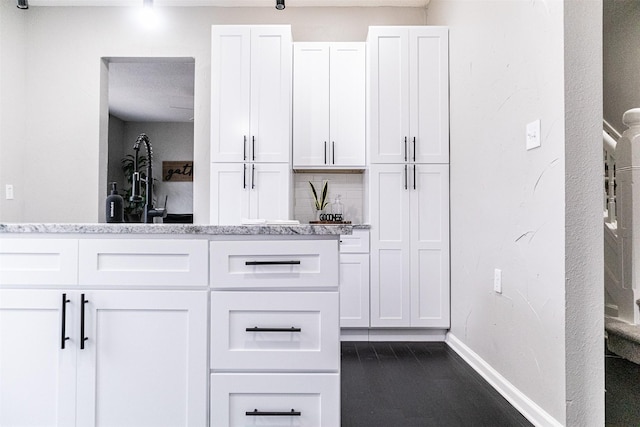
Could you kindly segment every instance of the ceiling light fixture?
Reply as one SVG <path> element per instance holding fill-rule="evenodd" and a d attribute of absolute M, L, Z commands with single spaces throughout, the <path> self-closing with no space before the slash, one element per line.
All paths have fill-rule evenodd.
<path fill-rule="evenodd" d="M 149 8 L 149 9 L 153 8 L 153 0 L 143 0 L 143 8 Z"/>
<path fill-rule="evenodd" d="M 29 0 L 17 0 L 17 8 L 25 10 L 29 8 L 28 1 Z"/>
<path fill-rule="evenodd" d="M 285 8 L 285 0 L 276 0 L 276 4 L 275 8 L 278 10 L 284 10 Z"/>

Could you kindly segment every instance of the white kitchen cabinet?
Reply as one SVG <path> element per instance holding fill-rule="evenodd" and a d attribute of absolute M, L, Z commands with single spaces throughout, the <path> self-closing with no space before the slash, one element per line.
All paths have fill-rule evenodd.
<path fill-rule="evenodd" d="M 0 294 L 0 426 L 75 426 L 76 394 L 76 347 L 77 343 L 76 324 L 70 318 L 77 315 L 74 304 L 66 303 L 67 321 L 62 313 L 69 292 L 48 290 L 13 290 L 1 289 Z M 64 336 L 72 337 L 72 341 L 63 341 Z M 63 323 L 66 328 L 63 332 Z"/>
<path fill-rule="evenodd" d="M 1 239 L 0 244 L 0 285 L 10 284 L 19 285 L 66 286 L 78 284 L 78 240 L 74 239 Z"/>
<path fill-rule="evenodd" d="M 291 77 L 292 73 L 291 28 L 287 25 L 217 25 L 212 27 L 212 37 L 211 158 L 211 162 L 289 162 L 291 137 Z"/>
<path fill-rule="evenodd" d="M 207 419 L 206 404 L 207 379 L 205 375 L 207 364 L 207 291 L 98 291 L 85 293 L 85 348 L 78 351 L 77 421 L 79 426 L 169 426 L 204 425 Z"/>
<path fill-rule="evenodd" d="M 367 328 L 371 325 L 369 319 L 370 307 L 370 275 L 369 270 L 370 266 L 369 253 L 369 230 L 354 229 L 352 235 L 341 235 L 340 254 L 340 326 L 344 328 Z"/>
<path fill-rule="evenodd" d="M 416 327 L 449 328 L 449 165 L 401 164 L 372 165 L 370 171 L 371 189 L 371 327 Z"/>
<path fill-rule="evenodd" d="M 205 425 L 207 415 L 206 393 L 207 317 L 207 296 L 205 291 L 140 291 L 16 290 L 2 289 L 0 293 L 0 335 L 2 339 L 0 350 L 0 426 L 26 425 L 93 426 L 100 425 L 139 426 L 184 425 Z"/>
<path fill-rule="evenodd" d="M 366 52 L 365 43 L 325 43 L 306 42 L 294 44 L 293 111 L 293 163 L 295 168 L 365 168 L 365 121 L 366 109 L 365 58 Z"/>
<path fill-rule="evenodd" d="M 448 50 L 448 29 L 444 27 L 422 26 L 373 27 L 369 27 L 368 40 L 368 56 L 370 77 L 369 85 L 370 131 L 370 163 L 393 163 L 410 161 L 418 163 L 449 163 Z"/>
<path fill-rule="evenodd" d="M 210 425 L 215 427 L 262 425 L 335 426 L 340 424 L 340 379 L 339 276 L 338 239 L 313 238 L 305 239 L 288 238 L 269 240 L 253 239 L 217 240 L 210 242 L 211 289 L 211 313 L 210 340 L 211 344 Z"/>
<path fill-rule="evenodd" d="M 219 427 L 270 426 L 288 426 L 333 427 L 340 426 L 340 375 L 336 373 L 331 374 L 303 373 L 296 374 L 274 373 L 251 374 L 227 373 L 216 373 L 211 375 L 211 426 Z"/>
<path fill-rule="evenodd" d="M 210 223 L 214 225 L 240 225 L 243 219 L 289 219 L 291 186 L 291 173 L 289 164 L 271 163 L 211 163 L 211 178 L 210 192 L 211 196 Z"/>

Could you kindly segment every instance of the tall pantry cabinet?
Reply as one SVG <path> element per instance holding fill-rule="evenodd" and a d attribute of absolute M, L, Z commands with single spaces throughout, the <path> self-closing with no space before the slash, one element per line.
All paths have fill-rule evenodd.
<path fill-rule="evenodd" d="M 371 327 L 397 327 L 448 328 L 450 324 L 449 218 L 448 49 L 448 29 L 444 27 L 370 27 L 368 37 L 369 85 L 369 197 L 369 211 L 371 226 Z"/>
<path fill-rule="evenodd" d="M 288 219 L 290 211 L 291 103 L 292 51 L 291 28 L 287 25 L 223 25 L 212 27 L 211 169 L 210 212 L 210 223 L 216 225 L 239 224 L 242 219 Z"/>

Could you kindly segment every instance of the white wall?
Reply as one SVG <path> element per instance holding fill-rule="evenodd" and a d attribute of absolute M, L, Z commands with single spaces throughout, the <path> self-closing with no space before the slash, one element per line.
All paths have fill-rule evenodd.
<path fill-rule="evenodd" d="M 627 110 L 640 107 L 640 44 L 640 24 L 640 2 L 636 0 L 603 1 L 603 36 L 604 50 L 603 59 L 604 119 L 620 133 L 627 129 L 622 123 L 622 115 Z"/>
<path fill-rule="evenodd" d="M 566 424 L 571 426 L 604 425 L 604 357 L 603 353 L 604 333 L 604 246 L 602 206 L 603 170 L 602 154 L 603 76 L 602 0 L 592 0 L 582 2 L 566 1 L 564 6 L 565 22 L 564 44 L 565 54 L 565 198 L 565 312 Z"/>
<path fill-rule="evenodd" d="M 26 88 L 24 75 L 25 65 L 25 14 L 16 8 L 14 2 L 0 2 L 0 191 L 0 219 L 6 222 L 14 222 L 21 221 L 23 217 L 23 202 L 25 194 L 25 188 L 23 182 L 25 176 L 23 172 L 24 164 L 23 148 L 26 143 L 25 134 L 25 92 Z M 8 183 L 13 185 L 16 199 L 12 200 L 5 200 L 5 187 Z"/>
<path fill-rule="evenodd" d="M 100 144 L 100 130 L 106 131 L 101 115 L 101 57 L 125 57 L 174 56 L 195 58 L 194 160 L 200 165 L 194 172 L 194 222 L 207 223 L 209 216 L 209 184 L 210 76 L 210 28 L 212 24 L 292 24 L 293 40 L 365 41 L 368 25 L 402 24 L 417 25 L 426 23 L 426 10 L 414 8 L 288 8 L 281 12 L 271 8 L 157 8 L 164 23 L 155 30 L 144 29 L 135 18 L 135 8 L 83 7 L 33 7 L 19 16 L 26 21 L 26 28 L 20 32 L 25 39 L 26 61 L 22 70 L 27 78 L 26 118 L 17 123 L 26 125 L 26 137 L 21 145 L 23 155 L 30 162 L 2 179 L 11 180 L 29 176 L 20 195 L 25 209 L 16 220 L 42 222 L 97 222 L 102 209 L 106 172 L 106 150 Z M 1 2 L 3 16 L 13 20 L 16 14 L 14 2 Z M 11 130 L 1 143 L 3 148 L 18 137 L 18 132 Z M 0 111 L 2 117 L 10 117 L 10 106 Z M 0 212 L 0 221 L 10 220 Z"/>
<path fill-rule="evenodd" d="M 451 160 L 451 335 L 467 350 L 488 366 L 498 379 L 522 392 L 521 406 L 539 424 L 604 425 L 602 307 L 595 293 L 602 299 L 602 244 L 601 203 L 593 203 L 600 193 L 600 158 L 583 145 L 599 137 L 591 125 L 600 123 L 597 114 L 602 103 L 597 69 L 601 66 L 598 50 L 601 24 L 593 10 L 599 2 L 548 1 L 544 2 L 431 0 L 428 13 L 428 24 L 450 26 Z M 525 151 L 525 125 L 536 119 L 542 119 L 542 147 Z M 564 10 L 581 4 L 591 15 L 579 20 Z M 493 292 L 494 268 L 502 269 L 503 294 Z M 583 58 L 584 47 L 574 44 L 577 36 L 596 46 Z M 571 44 L 565 45 L 565 25 L 571 28 Z M 579 287 L 588 288 L 589 297 L 577 296 Z M 581 116 L 585 104 L 589 105 L 589 115 Z M 601 150 L 601 141 L 596 141 L 596 150 Z M 590 302 L 584 309 L 577 304 Z M 575 417 L 582 410 L 582 419 Z M 565 319 L 565 304 L 569 309 Z"/>

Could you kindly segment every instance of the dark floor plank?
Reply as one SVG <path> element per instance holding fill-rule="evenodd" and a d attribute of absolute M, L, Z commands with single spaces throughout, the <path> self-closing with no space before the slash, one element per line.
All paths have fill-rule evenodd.
<path fill-rule="evenodd" d="M 342 346 L 342 427 L 437 426 L 530 426 L 527 420 L 512 407 L 474 371 L 443 343 L 356 343 L 344 342 Z"/>

